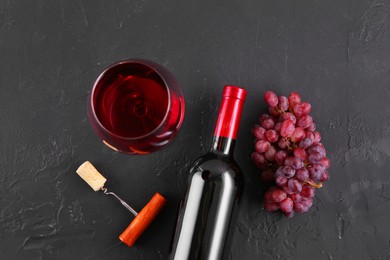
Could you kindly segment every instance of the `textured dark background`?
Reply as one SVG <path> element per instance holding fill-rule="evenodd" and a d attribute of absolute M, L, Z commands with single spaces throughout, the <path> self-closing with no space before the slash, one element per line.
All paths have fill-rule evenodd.
<path fill-rule="evenodd" d="M 246 188 L 231 251 L 231 259 L 390 259 L 390 188 L 389 183 L 390 123 L 390 0 L 314 0 L 186 1 L 176 0 L 154 1 L 149 0 L 119 1 L 90 0 L 68 1 L 0 1 L 0 259 L 143 259 L 147 260 L 166 259 L 174 226 L 176 210 L 183 190 L 186 171 L 193 160 L 209 148 L 223 84 L 234 84 L 246 87 L 250 93 L 245 106 L 235 157 L 245 173 Z M 86 116 L 87 95 L 97 75 L 107 66 L 118 60 L 132 57 L 147 58 L 163 64 L 175 74 L 182 87 L 186 100 L 186 118 L 180 133 L 166 149 L 146 156 L 131 156 L 115 153 L 105 147 L 92 131 Z M 261 206 L 264 187 L 260 180 L 258 171 L 248 159 L 253 148 L 250 129 L 265 108 L 262 95 L 267 88 L 287 96 L 294 89 L 313 105 L 313 114 L 333 164 L 330 170 L 331 180 L 317 193 L 315 204 L 309 213 L 289 219 L 264 211 Z M 169 204 L 141 238 L 135 248 L 127 248 L 116 238 L 133 218 L 115 201 L 101 194 L 95 193 L 73 172 L 86 159 L 93 162 L 110 179 L 112 187 L 137 209 L 141 208 L 157 190 L 168 198 Z"/>

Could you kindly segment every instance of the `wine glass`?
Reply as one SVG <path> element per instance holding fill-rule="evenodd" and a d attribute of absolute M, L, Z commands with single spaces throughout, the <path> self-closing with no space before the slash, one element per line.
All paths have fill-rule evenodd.
<path fill-rule="evenodd" d="M 97 79 L 88 98 L 88 117 L 93 128 L 107 146 L 116 151 L 129 154 L 147 154 L 166 146 L 176 135 L 183 122 L 185 110 L 184 98 L 181 89 L 174 76 L 160 64 L 144 59 L 130 59 L 115 63 L 103 71 Z"/>

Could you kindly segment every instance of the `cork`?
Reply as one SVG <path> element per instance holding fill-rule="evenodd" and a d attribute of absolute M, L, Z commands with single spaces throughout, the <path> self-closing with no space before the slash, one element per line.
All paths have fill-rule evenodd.
<path fill-rule="evenodd" d="M 77 174 L 95 191 L 97 191 L 103 188 L 106 181 L 106 178 L 100 174 L 92 164 L 88 161 L 86 161 L 76 170 Z"/>

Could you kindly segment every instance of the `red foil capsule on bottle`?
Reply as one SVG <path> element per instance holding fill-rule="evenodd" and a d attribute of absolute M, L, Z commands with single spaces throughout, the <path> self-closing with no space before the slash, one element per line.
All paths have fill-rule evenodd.
<path fill-rule="evenodd" d="M 242 112 L 243 105 L 247 94 L 246 90 L 236 86 L 226 85 L 223 90 L 223 94 L 216 126 L 215 129 L 214 136 L 224 137 L 229 138 L 236 139 Z"/>

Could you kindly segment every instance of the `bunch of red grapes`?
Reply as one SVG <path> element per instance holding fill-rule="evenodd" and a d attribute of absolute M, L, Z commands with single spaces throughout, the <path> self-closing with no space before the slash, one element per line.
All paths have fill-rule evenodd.
<path fill-rule="evenodd" d="M 255 151 L 251 154 L 251 158 L 254 162 L 262 171 L 262 179 L 265 181 L 275 181 L 276 185 L 271 187 L 265 194 L 264 203 L 264 208 L 269 211 L 276 211 L 280 209 L 287 217 L 292 217 L 296 212 L 303 213 L 308 211 L 313 204 L 313 198 L 315 194 L 315 188 L 322 188 L 322 182 L 329 180 L 329 175 L 327 171 L 330 165 L 330 161 L 326 156 L 326 150 L 321 142 L 321 137 L 320 133 L 316 131 L 316 126 L 312 118 L 309 114 L 311 110 L 311 104 L 301 101 L 300 95 L 293 91 L 288 98 L 284 96 L 278 97 L 274 92 L 268 91 L 264 94 L 264 98 L 269 107 L 269 114 L 264 114 L 260 116 L 259 121 L 260 124 L 253 127 L 252 132 L 256 139 L 255 144 Z"/>

